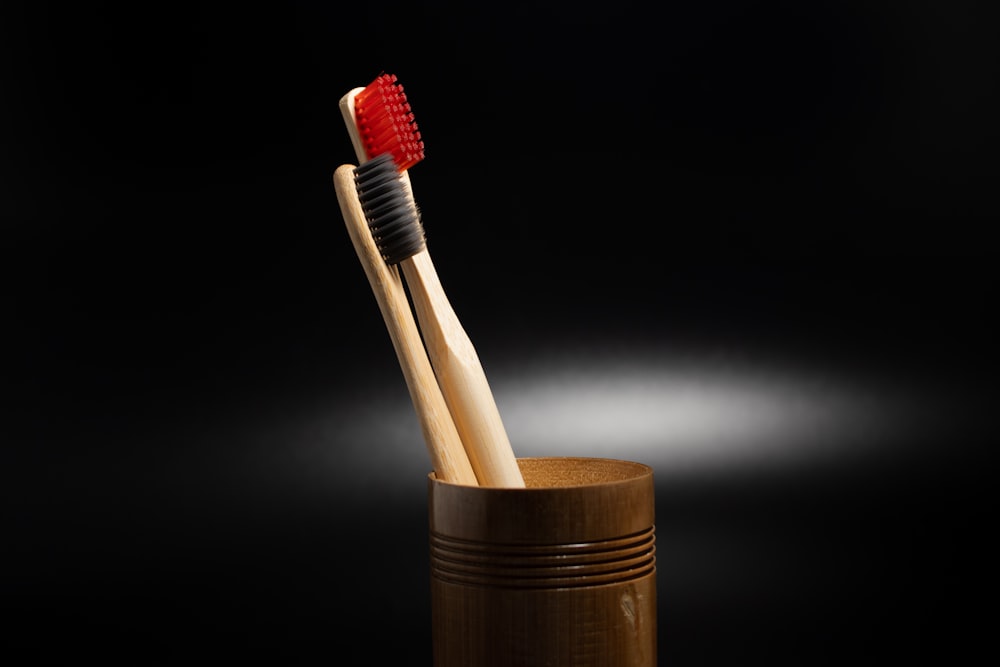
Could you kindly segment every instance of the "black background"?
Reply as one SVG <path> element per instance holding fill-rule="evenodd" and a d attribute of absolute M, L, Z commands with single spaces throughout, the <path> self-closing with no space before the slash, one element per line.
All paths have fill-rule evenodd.
<path fill-rule="evenodd" d="M 431 664 L 422 459 L 399 467 L 365 437 L 367 425 L 379 425 L 381 401 L 405 401 L 404 386 L 369 289 L 344 229 L 330 175 L 355 159 L 336 102 L 384 70 L 400 76 L 427 144 L 427 158 L 411 170 L 438 270 L 485 364 L 498 376 L 551 352 L 584 369 L 611 349 L 642 365 L 645 353 L 736 358 L 812 369 L 822 381 L 846 376 L 875 396 L 887 380 L 912 397 L 898 430 L 873 432 L 861 462 L 740 476 L 686 476 L 657 468 L 660 664 L 838 664 L 859 658 L 962 664 L 993 630 L 992 470 L 987 452 L 992 423 L 996 255 L 989 233 L 997 217 L 996 42 L 990 22 L 969 3 L 772 3 L 648 4 L 626 2 L 459 5 L 288 3 L 266 6 L 4 3 L 2 14 L 2 220 L 5 413 L 2 429 L 2 643 L 21 664 L 60 664 L 88 657 L 107 663 Z M 419 438 L 415 421 L 402 422 L 402 440 Z M 671 555 L 696 554 L 697 568 Z"/>

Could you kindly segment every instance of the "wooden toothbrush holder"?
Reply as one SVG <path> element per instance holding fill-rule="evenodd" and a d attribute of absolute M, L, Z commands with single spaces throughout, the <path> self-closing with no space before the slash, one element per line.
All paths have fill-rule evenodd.
<path fill-rule="evenodd" d="M 657 661 L 655 535 L 653 469 L 641 463 L 603 458 L 541 457 L 517 459 L 526 488 L 464 486 L 437 480 L 432 472 L 429 476 L 429 529 L 433 650 L 435 667 L 590 667 L 655 667 Z"/>

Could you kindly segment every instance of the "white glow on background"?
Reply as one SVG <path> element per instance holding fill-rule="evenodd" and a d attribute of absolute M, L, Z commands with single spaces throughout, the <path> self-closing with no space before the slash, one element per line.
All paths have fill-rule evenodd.
<path fill-rule="evenodd" d="M 624 457 L 652 462 L 662 471 L 707 471 L 799 463 L 855 454 L 851 447 L 871 444 L 872 438 L 900 416 L 898 397 L 886 396 L 885 390 L 818 371 L 781 365 L 686 356 L 677 359 L 645 353 L 591 363 L 555 361 L 532 373 L 523 368 L 507 374 L 493 385 L 512 443 L 519 443 L 518 455 L 578 455 Z"/>
<path fill-rule="evenodd" d="M 689 350 L 673 355 L 643 349 L 613 356 L 563 352 L 488 371 L 490 382 L 516 456 L 598 456 L 630 459 L 652 464 L 659 474 L 718 474 L 796 465 L 823 465 L 831 461 L 878 454 L 882 434 L 892 433 L 912 411 L 906 408 L 905 395 L 873 380 L 801 364 L 694 354 Z M 422 480 L 430 463 L 401 375 L 396 386 L 384 388 L 393 397 L 356 395 L 349 406 L 342 402 L 334 415 L 327 409 L 310 440 L 342 463 L 349 459 L 359 485 L 411 474 Z"/>

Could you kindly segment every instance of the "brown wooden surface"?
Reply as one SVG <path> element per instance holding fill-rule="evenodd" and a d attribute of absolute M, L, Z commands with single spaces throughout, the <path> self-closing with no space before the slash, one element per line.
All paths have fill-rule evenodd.
<path fill-rule="evenodd" d="M 643 464 L 609 459 L 568 457 L 518 459 L 527 487 L 522 489 L 458 486 L 429 477 L 432 629 L 435 667 L 563 666 L 650 667 L 656 665 L 657 632 L 653 471 Z"/>
<path fill-rule="evenodd" d="M 569 457 L 518 458 L 526 489 L 479 487 L 474 494 L 459 486 L 431 479 L 430 521 L 432 530 L 445 536 L 474 541 L 533 544 L 545 540 L 556 543 L 563 542 L 610 539 L 644 531 L 654 524 L 653 471 L 644 464 L 613 459 Z"/>

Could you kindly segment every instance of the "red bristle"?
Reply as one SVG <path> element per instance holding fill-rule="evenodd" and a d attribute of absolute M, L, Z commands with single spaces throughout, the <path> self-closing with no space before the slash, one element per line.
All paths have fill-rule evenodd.
<path fill-rule="evenodd" d="M 359 133 L 368 158 L 372 159 L 381 153 L 390 152 L 397 166 L 401 171 L 409 168 L 424 158 L 424 145 L 413 114 L 402 85 L 398 84 L 396 76 L 383 73 L 355 96 L 355 115 Z"/>

